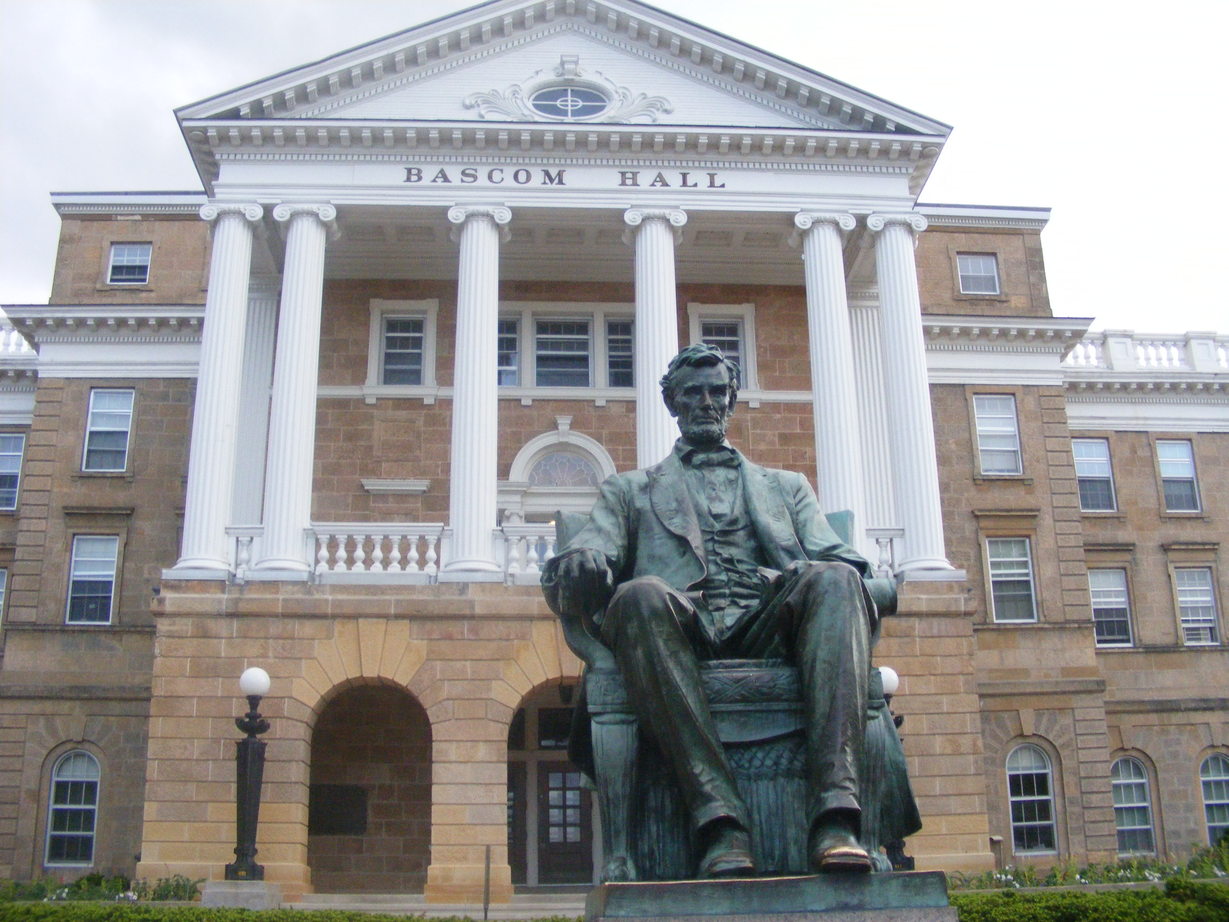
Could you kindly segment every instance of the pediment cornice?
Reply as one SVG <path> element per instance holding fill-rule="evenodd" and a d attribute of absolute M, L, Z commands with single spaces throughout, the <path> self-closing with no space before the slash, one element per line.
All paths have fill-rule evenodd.
<path fill-rule="evenodd" d="M 186 138 L 207 186 L 217 175 L 217 157 L 258 146 L 325 149 L 365 146 L 399 149 L 435 144 L 472 149 L 505 146 L 524 150 L 521 132 L 529 132 L 529 146 L 569 143 L 568 134 L 582 138 L 582 149 L 612 150 L 634 142 L 627 131 L 648 133 L 648 144 L 674 143 L 680 152 L 730 144 L 794 156 L 906 157 L 915 161 L 919 189 L 951 127 L 778 57 L 634 0 L 495 0 L 176 110 Z M 588 80 L 606 79 L 615 88 L 606 94 L 618 103 L 600 119 L 559 123 L 514 102 L 542 71 L 523 74 L 519 83 L 498 82 L 466 95 L 474 119 L 445 127 L 432 120 L 430 112 L 384 123 L 346 117 L 346 110 L 365 112 L 364 102 L 473 66 L 520 47 L 566 32 L 646 61 L 652 73 L 669 72 L 752 105 L 777 127 L 664 125 L 672 105 L 651 86 L 625 86 L 590 70 Z"/>
<path fill-rule="evenodd" d="M 204 306 L 162 305 L 109 305 L 5 305 L 5 312 L 13 326 L 36 348 L 45 344 L 89 340 L 113 342 L 199 342 L 204 316 Z"/>

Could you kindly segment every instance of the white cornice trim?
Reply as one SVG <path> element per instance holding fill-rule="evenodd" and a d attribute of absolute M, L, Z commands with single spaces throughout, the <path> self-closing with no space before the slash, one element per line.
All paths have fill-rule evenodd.
<path fill-rule="evenodd" d="M 51 343 L 79 342 L 89 340 L 117 343 L 199 343 L 204 315 L 204 306 L 69 305 L 18 305 L 5 307 L 5 312 L 16 329 L 36 346 Z M 45 373 L 45 364 L 40 361 L 39 368 Z"/>
<path fill-rule="evenodd" d="M 89 215 L 181 215 L 199 218 L 199 208 L 208 202 L 207 196 L 199 191 L 151 193 L 136 192 L 64 193 L 51 193 L 52 205 L 60 216 Z"/>
<path fill-rule="evenodd" d="M 1040 231 L 1048 224 L 1051 212 L 1050 208 L 918 203 L 915 210 L 925 216 L 932 227 L 963 227 L 989 229 L 1024 229 Z"/>

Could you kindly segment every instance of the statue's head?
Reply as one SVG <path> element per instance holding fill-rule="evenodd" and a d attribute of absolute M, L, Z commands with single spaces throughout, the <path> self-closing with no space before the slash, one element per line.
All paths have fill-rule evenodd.
<path fill-rule="evenodd" d="M 695 344 L 682 349 L 671 361 L 661 383 L 663 400 L 671 415 L 677 419 L 681 434 L 690 443 L 696 445 L 719 444 L 724 438 L 727 425 L 737 400 L 739 377 L 739 365 L 725 357 L 721 350 L 707 344 Z"/>

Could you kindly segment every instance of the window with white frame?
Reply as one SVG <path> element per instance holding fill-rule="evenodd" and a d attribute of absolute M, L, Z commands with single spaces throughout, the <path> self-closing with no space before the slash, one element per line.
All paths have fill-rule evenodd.
<path fill-rule="evenodd" d="M 719 348 L 727 358 L 736 362 L 740 370 L 739 386 L 741 390 L 755 390 L 759 388 L 757 367 L 754 316 L 754 304 L 714 304 L 690 303 L 688 307 L 690 343 L 705 343 Z"/>
<path fill-rule="evenodd" d="M 1081 511 L 1115 511 L 1116 503 L 1108 440 L 1100 438 L 1073 439 L 1072 444 Z"/>
<path fill-rule="evenodd" d="M 505 303 L 498 327 L 498 382 L 505 387 L 577 388 L 629 388 L 633 386 L 633 321 L 631 305 L 534 302 L 530 303 Z"/>
<path fill-rule="evenodd" d="M 87 866 L 93 863 L 99 798 L 100 769 L 97 760 L 87 752 L 77 750 L 66 754 L 57 760 L 51 772 L 49 807 L 47 821 L 46 864 L 62 866 Z"/>
<path fill-rule="evenodd" d="M 1129 646 L 1132 642 L 1126 570 L 1117 568 L 1096 568 L 1088 570 L 1090 592 L 1096 642 L 1097 646 Z"/>
<path fill-rule="evenodd" d="M 1012 395 L 974 395 L 974 407 L 981 474 L 1013 475 L 1022 473 L 1022 467 L 1015 399 Z"/>
<path fill-rule="evenodd" d="M 534 336 L 535 384 L 539 387 L 590 387 L 593 383 L 591 368 L 592 345 L 589 320 L 552 320 L 540 319 L 535 321 Z"/>
<path fill-rule="evenodd" d="M 6 568 L 0 568 L 0 625 L 3 625 L 5 612 L 5 603 L 7 595 L 7 580 L 8 572 Z"/>
<path fill-rule="evenodd" d="M 1178 567 L 1173 570 L 1182 636 L 1182 642 L 1186 645 L 1213 645 L 1219 643 L 1219 628 L 1212 570 L 1208 567 Z"/>
<path fill-rule="evenodd" d="M 1169 512 L 1199 511 L 1200 505 L 1192 443 L 1188 440 L 1157 440 L 1156 447 L 1163 491 L 1165 510 Z"/>
<path fill-rule="evenodd" d="M 1200 767 L 1200 777 L 1209 845 L 1214 845 L 1229 833 L 1229 756 L 1214 753 L 1203 760 Z"/>
<path fill-rule="evenodd" d="M 370 306 L 368 361 L 366 387 L 408 388 L 435 387 L 436 322 L 439 304 L 434 300 L 399 300 L 371 299 Z"/>
<path fill-rule="evenodd" d="M 629 319 L 611 319 L 606 321 L 607 341 L 607 362 L 608 384 L 612 387 L 634 387 L 633 332 L 633 321 Z"/>
<path fill-rule="evenodd" d="M 83 471 L 98 472 L 113 472 L 124 471 L 127 466 L 127 456 L 134 401 L 134 391 L 130 389 L 95 389 L 90 392 L 90 397 L 82 465 Z"/>
<path fill-rule="evenodd" d="M 1123 756 L 1114 762 L 1111 769 L 1111 779 L 1117 837 L 1117 851 L 1121 855 L 1154 854 L 1156 849 L 1152 815 L 1149 778 L 1145 766 L 1137 759 Z"/>
<path fill-rule="evenodd" d="M 386 314 L 383 318 L 383 335 L 382 366 L 380 383 L 386 385 L 422 385 L 424 380 L 425 338 L 425 319 L 420 316 L 399 316 Z"/>
<path fill-rule="evenodd" d="M 960 289 L 961 294 L 975 294 L 996 295 L 1000 294 L 1000 288 L 996 254 L 986 253 L 957 253 L 957 261 Z"/>
<path fill-rule="evenodd" d="M 111 623 L 118 556 L 118 536 L 79 535 L 74 537 L 70 565 L 70 573 L 66 621 L 71 624 L 106 624 Z"/>
<path fill-rule="evenodd" d="M 1031 560 L 1029 539 L 1024 537 L 988 538 L 986 542 L 991 588 L 993 618 L 995 622 L 1031 622 L 1036 620 L 1033 572 Z"/>
<path fill-rule="evenodd" d="M 20 433 L 0 433 L 0 511 L 16 510 L 19 488 L 21 467 L 25 444 L 25 435 Z"/>
<path fill-rule="evenodd" d="M 148 283 L 152 251 L 152 243 L 113 243 L 111 246 L 107 280 L 110 285 L 144 285 Z"/>
<path fill-rule="evenodd" d="M 1043 750 L 1033 744 L 1023 744 L 1012 750 L 1006 761 L 1010 814 L 1014 854 L 1057 852 L 1057 840 L 1053 791 L 1053 776 L 1049 758 Z"/>
<path fill-rule="evenodd" d="M 498 321 L 497 338 L 497 383 L 501 386 L 517 386 L 520 382 L 519 329 L 519 321 L 515 318 L 502 318 Z"/>

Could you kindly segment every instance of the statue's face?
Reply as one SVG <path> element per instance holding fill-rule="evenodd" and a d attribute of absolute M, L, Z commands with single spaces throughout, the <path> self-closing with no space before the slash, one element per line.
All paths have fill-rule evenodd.
<path fill-rule="evenodd" d="M 735 396 L 726 367 L 722 364 L 687 368 L 681 372 L 669 410 L 677 419 L 681 434 L 688 443 L 700 447 L 714 447 L 724 439 Z"/>

